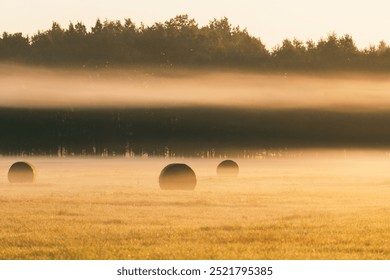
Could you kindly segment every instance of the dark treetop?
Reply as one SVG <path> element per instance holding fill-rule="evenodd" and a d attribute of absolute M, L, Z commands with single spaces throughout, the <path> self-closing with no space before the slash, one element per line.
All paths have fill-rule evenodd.
<path fill-rule="evenodd" d="M 57 23 L 53 22 L 51 29 L 39 32 L 30 37 L 26 37 L 19 33 L 11 34 L 4 32 L 0 39 L 0 61 L 45 65 L 69 65 L 98 67 L 116 65 L 124 66 L 129 65 L 152 65 L 202 67 L 214 66 L 218 67 L 249 68 L 265 71 L 280 70 L 344 70 L 385 71 L 390 70 L 390 48 L 384 41 L 380 42 L 378 46 L 372 46 L 363 50 L 358 49 L 350 35 L 345 35 L 340 37 L 333 33 L 317 42 L 310 41 L 304 42 L 296 39 L 292 40 L 287 39 L 270 51 L 266 49 L 261 40 L 250 35 L 247 30 L 232 26 L 226 18 L 211 20 L 207 26 L 200 27 L 194 20 L 185 15 L 180 15 L 163 23 L 156 23 L 151 26 L 137 26 L 128 18 L 124 22 L 107 20 L 102 22 L 98 19 L 95 25 L 89 29 L 81 22 L 75 24 L 71 23 L 64 29 Z"/>

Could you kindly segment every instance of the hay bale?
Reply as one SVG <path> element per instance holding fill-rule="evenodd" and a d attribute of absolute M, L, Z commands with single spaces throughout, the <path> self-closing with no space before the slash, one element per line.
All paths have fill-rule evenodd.
<path fill-rule="evenodd" d="M 193 190 L 195 187 L 197 182 L 195 173 L 188 165 L 180 163 L 174 163 L 166 166 L 161 172 L 159 178 L 159 182 L 161 190 Z"/>
<path fill-rule="evenodd" d="M 34 182 L 36 173 L 34 168 L 30 163 L 24 162 L 16 162 L 9 168 L 8 175 L 8 179 L 10 183 L 30 183 Z"/>
<path fill-rule="evenodd" d="M 223 160 L 217 167 L 217 174 L 223 176 L 237 176 L 239 172 L 239 167 L 237 163 L 235 161 L 231 160 Z"/>

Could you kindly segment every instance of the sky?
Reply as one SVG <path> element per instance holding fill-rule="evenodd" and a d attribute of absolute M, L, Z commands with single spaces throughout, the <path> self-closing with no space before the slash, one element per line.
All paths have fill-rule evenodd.
<path fill-rule="evenodd" d="M 270 49 L 281 43 L 284 38 L 292 39 L 296 38 L 303 41 L 310 39 L 316 41 L 334 31 L 339 35 L 350 34 L 354 39 L 358 47 L 362 49 L 372 45 L 377 45 L 382 39 L 390 44 L 390 1 L 382 0 L 361 1 L 357 0 L 353 1 L 331 0 L 324 1 L 306 0 L 296 0 L 292 1 L 282 0 L 242 0 L 238 1 L 208 0 L 103 0 L 0 0 L 0 33 L 7 32 L 12 33 L 21 32 L 25 35 L 31 35 L 40 30 L 46 30 L 50 28 L 53 21 L 59 22 L 62 27 L 67 27 L 70 22 L 82 21 L 88 28 L 94 25 L 97 19 L 122 20 L 129 17 L 138 25 L 142 22 L 147 25 L 151 25 L 155 22 L 163 22 L 179 14 L 187 14 L 198 22 L 200 26 L 207 25 L 212 18 L 228 17 L 233 26 L 239 26 L 247 29 L 250 34 L 258 38 Z"/>

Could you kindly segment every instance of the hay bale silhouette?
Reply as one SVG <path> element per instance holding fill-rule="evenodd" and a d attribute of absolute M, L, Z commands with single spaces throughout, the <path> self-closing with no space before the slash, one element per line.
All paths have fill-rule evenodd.
<path fill-rule="evenodd" d="M 35 178 L 35 169 L 30 163 L 24 162 L 16 162 L 9 168 L 8 175 L 8 179 L 10 183 L 30 183 L 34 182 Z"/>
<path fill-rule="evenodd" d="M 159 182 L 161 190 L 193 190 L 195 187 L 197 182 L 195 173 L 188 165 L 180 163 L 174 163 L 166 166 L 161 172 L 159 178 Z"/>
<path fill-rule="evenodd" d="M 231 160 L 223 160 L 217 167 L 217 174 L 223 176 L 237 176 L 239 172 L 239 167 L 237 163 L 235 161 Z"/>

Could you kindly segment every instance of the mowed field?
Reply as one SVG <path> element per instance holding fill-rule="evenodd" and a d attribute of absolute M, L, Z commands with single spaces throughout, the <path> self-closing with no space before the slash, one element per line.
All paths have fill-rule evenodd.
<path fill-rule="evenodd" d="M 390 158 L 386 151 L 366 152 L 351 154 L 339 150 L 330 155 L 325 151 L 297 157 L 236 159 L 240 166 L 240 175 L 235 178 L 218 178 L 214 169 L 222 159 L 151 159 L 115 157 L 111 158 L 23 158 L 36 166 L 38 176 L 34 184 L 10 184 L 7 180 L 7 172 L 10 165 L 21 158 L 0 157 L 0 259 L 7 259 L 353 259 L 390 259 Z M 159 189 L 158 178 L 161 168 L 172 162 L 187 162 L 197 174 L 198 183 L 195 191 L 163 191 Z"/>

